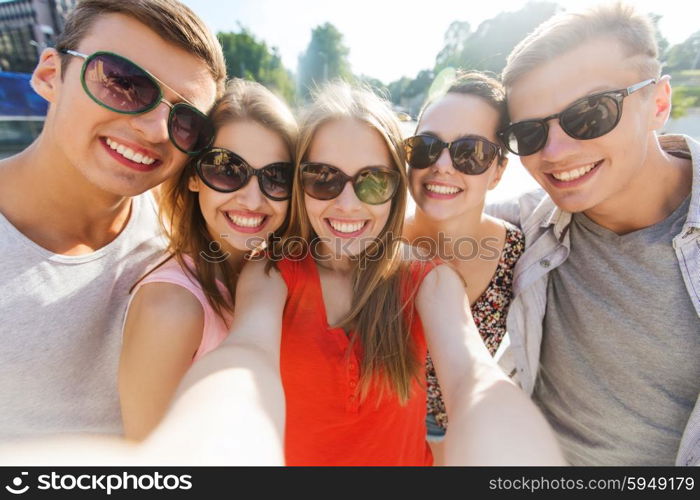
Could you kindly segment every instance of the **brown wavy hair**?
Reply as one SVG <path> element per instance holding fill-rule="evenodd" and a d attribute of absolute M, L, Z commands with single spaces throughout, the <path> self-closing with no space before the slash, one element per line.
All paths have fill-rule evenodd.
<path fill-rule="evenodd" d="M 180 174 L 165 181 L 162 185 L 160 205 L 160 219 L 169 240 L 168 250 L 169 258 L 173 258 L 200 283 L 208 301 L 217 314 L 222 315 L 224 311 L 233 312 L 233 303 L 226 300 L 217 287 L 215 278 L 218 267 L 222 270 L 223 282 L 233 301 L 237 276 L 225 254 L 210 255 L 221 251 L 213 243 L 199 206 L 198 193 L 190 191 L 188 186 L 191 178 L 196 175 L 195 158 L 190 161 Z M 227 85 L 224 94 L 215 104 L 210 115 L 216 130 L 230 122 L 251 120 L 278 134 L 282 138 L 293 161 L 298 130 L 295 119 L 286 104 L 263 86 L 255 82 L 233 79 Z M 283 224 L 274 234 L 283 234 L 289 222 L 289 210 Z M 195 268 L 191 270 L 184 260 L 185 254 L 194 260 Z M 213 258 L 200 258 L 203 254 Z"/>
<path fill-rule="evenodd" d="M 360 397 L 365 400 L 370 388 L 377 383 L 381 396 L 387 389 L 396 394 L 403 405 L 410 398 L 411 382 L 419 376 L 421 365 L 414 351 L 410 330 L 412 309 L 405 313 L 411 297 L 402 296 L 403 281 L 406 277 L 407 264 L 402 260 L 400 236 L 402 232 L 407 198 L 407 178 L 401 132 L 398 121 L 388 103 L 368 89 L 337 81 L 327 84 L 316 92 L 300 123 L 300 132 L 296 152 L 296 163 L 289 226 L 280 243 L 287 255 L 303 255 L 309 251 L 313 252 L 313 243 L 317 237 L 310 223 L 306 209 L 299 165 L 305 160 L 316 133 L 322 125 L 330 121 L 349 118 L 361 121 L 378 132 L 384 140 L 394 167 L 400 174 L 400 184 L 392 200 L 387 223 L 374 242 L 353 259 L 352 281 L 353 293 L 351 309 L 338 325 L 352 332 L 350 353 L 353 345 L 358 341 L 362 352 L 361 366 Z"/>

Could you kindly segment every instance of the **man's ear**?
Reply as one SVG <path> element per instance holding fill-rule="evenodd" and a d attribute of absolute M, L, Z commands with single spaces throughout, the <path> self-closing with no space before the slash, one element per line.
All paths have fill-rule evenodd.
<path fill-rule="evenodd" d="M 494 189 L 499 183 L 504 173 L 507 166 L 509 160 L 507 156 L 504 156 L 503 159 L 497 158 L 496 163 L 492 168 L 495 168 L 496 170 L 488 185 L 488 190 Z"/>
<path fill-rule="evenodd" d="M 50 103 L 55 102 L 61 85 L 61 56 L 54 48 L 47 48 L 42 51 L 39 61 L 31 77 L 30 83 L 35 92 Z"/>
<path fill-rule="evenodd" d="M 670 83 L 670 76 L 666 75 L 661 77 L 655 86 L 653 112 L 653 116 L 651 122 L 651 126 L 653 130 L 657 130 L 664 126 L 670 115 L 672 104 L 672 91 Z"/>

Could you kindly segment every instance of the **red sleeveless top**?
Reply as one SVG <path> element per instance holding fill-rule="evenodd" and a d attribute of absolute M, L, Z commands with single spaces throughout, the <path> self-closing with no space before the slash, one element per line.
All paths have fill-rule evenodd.
<path fill-rule="evenodd" d="M 278 268 L 288 288 L 288 295 L 283 316 L 280 369 L 286 398 L 285 452 L 287 465 L 432 465 L 432 455 L 425 439 L 426 395 L 424 370 L 413 383 L 411 397 L 403 407 L 395 394 L 385 395 L 380 401 L 378 389 L 372 388 L 361 403 L 358 391 L 361 347 L 356 343 L 349 356 L 350 341 L 343 328 L 331 328 L 327 322 L 319 274 L 313 257 L 308 256 L 301 260 L 285 259 L 278 263 Z M 435 262 L 416 261 L 411 263 L 402 291 L 403 296 L 410 300 L 410 291 L 416 289 L 426 274 L 436 266 Z M 406 311 L 413 309 L 411 333 L 419 363 L 424 366 L 426 346 L 422 325 L 413 303 Z"/>

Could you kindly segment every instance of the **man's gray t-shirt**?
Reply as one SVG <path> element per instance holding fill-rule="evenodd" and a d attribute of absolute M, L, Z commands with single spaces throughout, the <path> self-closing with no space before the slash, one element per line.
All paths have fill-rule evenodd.
<path fill-rule="evenodd" d="M 689 208 L 689 197 L 666 219 L 652 226 L 624 235 L 618 235 L 598 225 L 582 214 L 575 214 L 570 225 L 571 251 L 568 259 L 550 274 L 538 381 L 533 397 L 557 432 L 566 457 L 573 465 L 673 465 L 681 437 L 700 389 L 700 323 L 687 292 L 671 240 L 681 231 Z"/>
<path fill-rule="evenodd" d="M 69 432 L 122 433 L 117 381 L 123 318 L 131 287 L 163 250 L 164 241 L 159 228 L 155 204 L 151 193 L 133 198 L 129 222 L 117 238 L 103 248 L 87 255 L 71 256 L 57 255 L 39 246 L 18 231 L 4 216 L 0 215 L 0 440 Z"/>

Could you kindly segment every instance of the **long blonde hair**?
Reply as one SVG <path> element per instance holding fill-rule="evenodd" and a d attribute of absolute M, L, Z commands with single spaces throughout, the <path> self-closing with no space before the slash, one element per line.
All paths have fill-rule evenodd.
<path fill-rule="evenodd" d="M 184 269 L 192 272 L 193 276 L 201 285 L 210 304 L 217 314 L 222 315 L 223 311 L 233 312 L 233 303 L 226 300 L 217 286 L 215 277 L 217 268 L 222 268 L 223 283 L 227 289 L 232 300 L 235 296 L 236 275 L 224 254 L 211 256 L 216 247 L 212 246 L 212 238 L 207 229 L 206 223 L 199 206 L 198 193 L 190 191 L 188 187 L 190 179 L 196 175 L 194 158 L 186 166 L 180 174 L 163 183 L 160 207 L 161 222 L 169 240 L 168 251 Z M 284 140 L 292 160 L 298 131 L 296 122 L 291 112 L 282 100 L 258 83 L 234 78 L 228 83 L 224 94 L 216 103 L 210 115 L 216 130 L 229 122 L 241 120 L 252 120 L 275 132 Z M 183 259 L 186 254 L 194 260 L 195 269 L 190 270 Z M 275 233 L 280 234 L 285 231 L 289 220 L 289 211 L 282 225 Z M 200 258 L 207 255 L 214 258 Z"/>
<path fill-rule="evenodd" d="M 338 325 L 354 332 L 350 343 L 359 342 L 363 355 L 361 362 L 360 396 L 365 399 L 371 386 L 378 382 L 381 394 L 386 389 L 393 389 L 403 404 L 410 398 L 411 381 L 419 376 L 420 364 L 414 351 L 410 330 L 411 318 L 403 314 L 409 301 L 402 293 L 406 267 L 401 258 L 399 238 L 402 232 L 407 198 L 407 179 L 401 134 L 398 122 L 388 103 L 366 88 L 354 87 L 344 82 L 331 82 L 316 92 L 312 102 L 303 115 L 296 155 L 297 164 L 295 172 L 289 226 L 281 242 L 282 250 L 292 255 L 301 255 L 310 250 L 309 245 L 317 236 L 311 226 L 305 206 L 299 164 L 305 160 L 316 133 L 323 124 L 333 120 L 349 118 L 361 121 L 376 130 L 382 137 L 390 154 L 393 166 L 400 174 L 400 183 L 391 205 L 388 221 L 374 242 L 362 251 L 353 262 L 354 267 L 352 273 L 353 295 L 351 309 Z"/>

